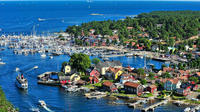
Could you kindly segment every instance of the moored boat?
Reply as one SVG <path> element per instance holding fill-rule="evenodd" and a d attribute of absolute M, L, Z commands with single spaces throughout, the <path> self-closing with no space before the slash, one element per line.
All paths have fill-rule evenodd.
<path fill-rule="evenodd" d="M 41 54 L 41 57 L 44 58 L 46 57 L 46 54 Z"/>

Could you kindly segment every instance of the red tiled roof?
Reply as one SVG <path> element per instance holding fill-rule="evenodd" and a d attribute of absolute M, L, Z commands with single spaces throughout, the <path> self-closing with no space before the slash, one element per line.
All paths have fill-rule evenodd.
<path fill-rule="evenodd" d="M 161 82 L 166 83 L 164 82 L 169 81 L 173 83 L 173 84 L 177 84 L 179 80 L 180 79 L 174 78 L 176 79 L 160 79 Z"/>
<path fill-rule="evenodd" d="M 177 79 L 168 79 L 169 82 L 170 80 L 173 84 L 177 84 L 179 80 Z"/>
<path fill-rule="evenodd" d="M 200 72 L 196 72 L 197 75 L 200 76 Z"/>
<path fill-rule="evenodd" d="M 170 67 L 164 67 L 163 70 L 163 72 L 169 72 L 174 71 L 174 69 Z"/>
<path fill-rule="evenodd" d="M 116 68 L 110 67 L 106 70 L 109 71 L 110 71 L 116 74 L 117 72 L 121 70 L 121 68 Z"/>
<path fill-rule="evenodd" d="M 109 81 L 106 81 L 102 84 L 105 86 L 109 87 L 113 85 L 113 83 Z"/>
<path fill-rule="evenodd" d="M 157 86 L 155 85 L 151 85 L 148 87 L 153 88 L 157 88 Z"/>
<path fill-rule="evenodd" d="M 123 85 L 131 87 L 136 88 L 140 85 L 139 83 L 127 82 Z"/>
<path fill-rule="evenodd" d="M 128 74 L 122 74 L 121 76 L 127 77 L 131 76 Z"/>

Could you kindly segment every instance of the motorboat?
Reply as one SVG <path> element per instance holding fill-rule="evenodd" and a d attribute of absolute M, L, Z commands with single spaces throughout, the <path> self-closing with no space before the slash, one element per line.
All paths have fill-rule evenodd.
<path fill-rule="evenodd" d="M 40 105 L 40 106 L 45 107 L 46 107 L 46 104 L 44 100 L 40 100 L 38 101 Z"/>
<path fill-rule="evenodd" d="M 61 85 L 62 88 L 67 89 L 68 89 L 68 86 L 66 85 Z"/>
<path fill-rule="evenodd" d="M 190 107 L 188 107 L 184 109 L 184 112 L 190 112 L 191 108 L 190 110 Z"/>
<path fill-rule="evenodd" d="M 45 19 L 38 18 L 38 21 L 45 21 Z"/>
<path fill-rule="evenodd" d="M 44 58 L 46 57 L 46 54 L 41 54 L 41 57 Z"/>
<path fill-rule="evenodd" d="M 26 78 L 25 79 L 22 73 L 20 76 L 19 74 L 16 78 L 16 84 L 18 88 L 23 89 L 28 89 L 28 82 Z"/>
<path fill-rule="evenodd" d="M 51 59 L 53 59 L 53 56 L 48 57 Z"/>
<path fill-rule="evenodd" d="M 0 64 L 1 65 L 7 64 L 6 63 L 1 61 Z"/>

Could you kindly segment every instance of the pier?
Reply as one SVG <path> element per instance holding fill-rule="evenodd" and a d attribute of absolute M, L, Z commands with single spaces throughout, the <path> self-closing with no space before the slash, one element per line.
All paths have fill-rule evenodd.
<path fill-rule="evenodd" d="M 162 101 L 157 103 L 142 109 L 141 111 L 144 112 L 150 111 L 148 110 L 154 111 L 155 108 L 162 105 L 166 104 L 168 101 L 169 100 L 164 100 Z"/>
<path fill-rule="evenodd" d="M 198 112 L 199 109 L 200 111 L 200 105 L 198 105 L 190 109 L 190 112 Z"/>
<path fill-rule="evenodd" d="M 94 98 L 98 99 L 104 97 L 108 96 L 107 95 L 106 93 L 102 92 L 90 92 L 92 93 L 87 93 L 86 92 L 85 97 L 89 99 Z"/>

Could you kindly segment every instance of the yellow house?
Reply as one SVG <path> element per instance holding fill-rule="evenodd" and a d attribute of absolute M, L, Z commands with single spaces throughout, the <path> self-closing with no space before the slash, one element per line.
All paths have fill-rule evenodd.
<path fill-rule="evenodd" d="M 71 66 L 70 65 L 66 65 L 64 69 L 64 73 L 67 74 L 67 73 L 71 73 Z"/>
<path fill-rule="evenodd" d="M 122 75 L 123 71 L 120 70 L 116 72 L 115 75 L 115 80 L 119 78 L 118 77 Z"/>
<path fill-rule="evenodd" d="M 74 73 L 74 74 L 70 76 L 70 81 L 75 82 L 79 80 L 80 80 L 80 76 L 78 74 Z"/>
<path fill-rule="evenodd" d="M 109 67 L 107 71 L 112 72 L 110 73 L 114 74 L 114 78 L 115 80 L 119 78 L 118 77 L 122 75 L 123 74 L 123 70 L 122 72 L 121 68 L 117 68 Z"/>

